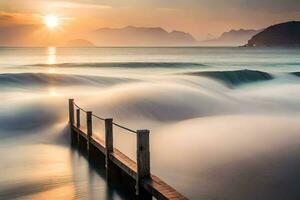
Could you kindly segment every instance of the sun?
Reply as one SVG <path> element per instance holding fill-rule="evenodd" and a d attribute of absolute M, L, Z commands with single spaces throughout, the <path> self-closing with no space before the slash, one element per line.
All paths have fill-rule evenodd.
<path fill-rule="evenodd" d="M 59 18 L 56 16 L 52 15 L 48 15 L 44 17 L 44 21 L 45 25 L 49 28 L 54 28 L 58 26 L 59 24 Z"/>

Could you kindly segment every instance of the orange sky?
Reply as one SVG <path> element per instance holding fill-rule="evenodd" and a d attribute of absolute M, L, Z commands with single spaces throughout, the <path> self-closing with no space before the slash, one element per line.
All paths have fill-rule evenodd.
<path fill-rule="evenodd" d="M 253 0 L 251 1 L 245 0 L 153 0 L 70 0 L 0 0 L 0 26 L 7 26 L 17 24 L 34 24 L 43 26 L 43 16 L 50 14 L 57 15 L 61 21 L 61 25 L 59 31 L 61 37 L 66 33 L 74 35 L 102 27 L 120 27 L 129 25 L 150 27 L 151 26 L 159 26 L 164 28 L 169 31 L 174 29 L 189 32 L 199 39 L 204 39 L 209 33 L 217 36 L 223 32 L 232 29 L 238 29 L 242 28 L 251 29 L 260 29 L 275 23 L 292 20 L 300 20 L 300 5 L 299 0 Z"/>

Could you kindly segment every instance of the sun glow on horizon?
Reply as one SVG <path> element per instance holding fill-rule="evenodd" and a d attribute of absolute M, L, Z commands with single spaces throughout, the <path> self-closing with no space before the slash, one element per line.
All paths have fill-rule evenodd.
<path fill-rule="evenodd" d="M 52 15 L 48 15 L 44 17 L 44 21 L 45 25 L 49 28 L 54 28 L 58 26 L 59 24 L 59 18 L 56 16 Z"/>
<path fill-rule="evenodd" d="M 58 92 L 57 94 L 56 88 L 49 88 L 49 95 L 53 97 L 58 96 Z"/>

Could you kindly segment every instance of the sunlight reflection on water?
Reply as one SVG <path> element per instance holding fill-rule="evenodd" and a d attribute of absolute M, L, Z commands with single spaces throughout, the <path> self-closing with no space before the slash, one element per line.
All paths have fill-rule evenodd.
<path fill-rule="evenodd" d="M 53 65 L 51 64 L 56 64 L 56 47 L 48 47 L 47 51 L 49 52 L 47 52 L 48 56 L 47 64 Z"/>

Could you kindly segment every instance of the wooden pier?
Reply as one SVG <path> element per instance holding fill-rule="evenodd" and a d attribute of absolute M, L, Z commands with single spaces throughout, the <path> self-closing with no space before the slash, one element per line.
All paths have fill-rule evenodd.
<path fill-rule="evenodd" d="M 107 170 L 114 169 L 118 170 L 123 174 L 125 173 L 129 179 L 133 180 L 135 187 L 135 192 L 136 198 L 145 200 L 154 198 L 159 199 L 186 200 L 187 198 L 185 197 L 159 178 L 150 172 L 150 159 L 149 130 L 132 130 L 114 122 L 113 119 L 105 119 L 93 114 L 91 111 L 87 111 L 78 106 L 73 99 L 69 99 L 69 119 L 71 134 L 71 140 L 79 145 L 83 146 L 86 150 L 90 159 L 100 157 L 105 159 L 105 165 Z M 137 162 L 134 161 L 115 148 L 113 144 L 113 130 L 114 126 L 118 127 L 132 133 L 136 134 L 137 140 Z M 105 137 L 103 139 L 96 139 L 93 136 L 93 119 L 102 120 L 105 124 Z M 81 128 L 80 120 L 81 112 L 86 113 L 86 133 Z M 76 115 L 74 114 L 76 109 Z"/>

